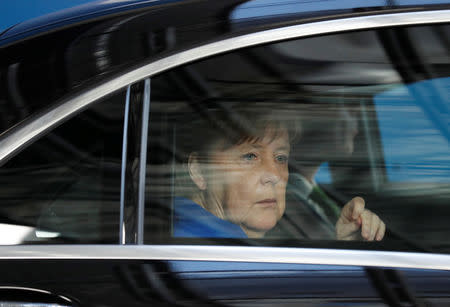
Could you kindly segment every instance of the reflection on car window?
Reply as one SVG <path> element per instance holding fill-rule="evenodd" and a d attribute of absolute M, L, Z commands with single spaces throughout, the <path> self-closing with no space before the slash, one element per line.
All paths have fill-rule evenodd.
<path fill-rule="evenodd" d="M 398 87 L 379 94 L 374 97 L 379 121 L 379 125 L 382 141 L 387 174 L 389 181 L 400 182 L 426 182 L 435 183 L 450 182 L 449 129 L 450 115 L 449 111 L 450 105 L 450 78 L 442 78 L 423 81 Z"/>
<path fill-rule="evenodd" d="M 121 153 L 124 94 L 120 93 L 97 104 L 58 127 L 19 153 L 0 168 L 1 187 L 0 226 L 0 244 L 47 243 L 116 243 L 118 239 Z"/>
<path fill-rule="evenodd" d="M 256 239 L 262 244 L 269 242 L 287 242 L 304 246 L 345 247 L 350 240 L 354 247 L 398 250 L 446 250 L 445 237 L 450 231 L 445 221 L 450 214 L 449 185 L 429 186 L 398 186 L 392 176 L 409 176 L 408 171 L 422 167 L 424 162 L 432 161 L 426 171 L 430 178 L 437 176 L 440 183 L 448 183 L 448 89 L 448 65 L 450 61 L 443 39 L 450 27 L 441 25 L 376 30 L 337 34 L 264 45 L 222 55 L 174 69 L 152 78 L 146 189 L 146 242 L 168 242 L 191 243 L 200 238 L 204 243 L 229 242 L 220 239 L 241 239 L 233 243 Z M 421 56 L 399 64 L 398 59 L 406 56 L 394 45 L 396 37 L 406 36 L 412 49 Z M 402 95 L 407 91 L 419 92 L 433 102 L 412 106 L 414 96 Z M 420 109 L 424 115 L 420 120 L 413 121 L 410 113 Z M 425 150 L 419 146 L 432 143 L 437 145 L 433 149 Z M 426 37 L 430 48 L 425 48 L 419 37 Z M 397 171 L 397 163 L 409 169 Z M 407 133 L 402 128 L 407 122 L 410 127 Z M 435 98 L 433 93 L 440 93 L 441 100 Z M 327 47 L 331 42 L 336 47 L 331 50 Z M 414 158 L 407 161 L 402 153 Z"/>
<path fill-rule="evenodd" d="M 331 175 L 329 168 L 328 162 L 326 162 L 322 164 L 321 165 L 317 172 L 315 176 L 315 179 L 317 183 L 325 184 L 329 184 L 332 182 Z"/>

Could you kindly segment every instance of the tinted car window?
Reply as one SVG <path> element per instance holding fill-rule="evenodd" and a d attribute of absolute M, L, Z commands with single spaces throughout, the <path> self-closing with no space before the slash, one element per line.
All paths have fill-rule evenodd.
<path fill-rule="evenodd" d="M 390 182 L 411 182 L 448 183 L 450 179 L 449 135 L 448 124 L 450 120 L 448 95 L 450 86 L 450 78 L 438 78 L 430 80 L 422 81 L 404 86 L 400 86 L 379 94 L 374 99 L 376 105 L 383 145 L 387 176 Z M 396 118 L 407 118 L 407 120 L 392 120 Z"/>
<path fill-rule="evenodd" d="M 337 239 L 352 240 L 355 247 L 401 250 L 446 250 L 445 237 L 450 231 L 444 221 L 449 216 L 448 155 L 448 79 L 450 59 L 445 44 L 449 29 L 446 25 L 436 25 L 343 33 L 264 45 L 221 55 L 175 69 L 152 78 L 147 171 L 147 199 L 146 242 L 193 242 L 199 238 L 207 238 L 209 243 L 231 238 L 244 240 L 259 238 L 261 244 L 277 242 L 281 239 L 296 239 L 295 244 L 344 247 L 348 245 Z M 347 204 L 356 196 L 363 198 L 365 205 L 379 225 L 384 221 L 388 230 L 380 243 L 381 226 L 373 226 L 371 236 L 365 237 L 361 229 L 345 237 L 338 230 Z M 425 161 L 433 161 L 426 170 L 430 178 L 440 177 L 437 186 L 406 185 L 398 189 L 392 179 L 393 157 L 398 157 L 402 153 L 416 158 L 407 161 L 399 157 L 406 166 L 416 169 Z M 410 115 L 413 91 L 428 99 L 417 102 L 424 118 L 413 121 Z M 437 148 L 421 151 L 422 144 L 436 143 Z M 394 130 L 403 132 L 386 136 L 386 129 Z M 399 127 L 410 126 L 408 135 Z M 360 220 L 352 222 L 361 227 Z"/>
<path fill-rule="evenodd" d="M 121 152 L 122 148 L 123 114 L 125 95 L 120 93 L 107 98 L 69 120 L 29 146 L 10 160 L 0 168 L 1 189 L 0 224 L 1 233 L 0 244 L 16 244 L 37 242 L 64 243 L 118 243 Z"/>

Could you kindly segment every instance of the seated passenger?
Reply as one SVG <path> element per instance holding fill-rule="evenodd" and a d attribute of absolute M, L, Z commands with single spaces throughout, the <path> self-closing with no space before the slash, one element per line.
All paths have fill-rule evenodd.
<path fill-rule="evenodd" d="M 310 109 L 302 118 L 302 134 L 295 146 L 295 156 L 291 161 L 291 172 L 289 180 L 289 193 L 300 200 L 314 212 L 318 219 L 315 224 L 320 222 L 325 233 L 329 232 L 333 237 L 336 230 L 337 236 L 343 239 L 357 239 L 355 235 L 348 237 L 342 235 L 336 225 L 347 222 L 338 220 L 343 217 L 340 206 L 315 182 L 315 177 L 323 163 L 347 158 L 352 155 L 354 148 L 354 139 L 358 132 L 358 126 L 356 114 L 357 109 L 336 102 L 331 105 L 323 105 Z M 385 224 L 372 212 L 372 219 L 379 231 L 375 232 L 367 231 L 363 228 L 362 238 L 368 240 L 381 240 L 385 231 Z M 350 202 L 355 202 L 357 206 L 364 207 L 364 198 L 355 198 Z M 303 210 L 299 214 L 306 214 Z"/>
<path fill-rule="evenodd" d="M 185 149 L 185 164 L 186 172 L 192 184 L 183 197 L 176 197 L 174 203 L 173 236 L 181 237 L 261 238 L 274 227 L 284 214 L 286 189 L 289 175 L 288 166 L 291 143 L 295 136 L 296 130 L 281 112 L 257 112 L 253 110 L 240 110 L 234 109 L 226 111 L 212 111 L 204 118 L 190 119 L 188 125 L 177 130 L 177 145 Z M 338 239 L 356 239 L 360 231 L 377 235 L 366 239 L 381 239 L 385 233 L 380 218 L 365 208 L 361 198 L 354 198 L 341 211 L 341 217 L 336 225 L 336 235 Z M 180 185 L 182 189 L 186 187 L 186 182 Z"/>

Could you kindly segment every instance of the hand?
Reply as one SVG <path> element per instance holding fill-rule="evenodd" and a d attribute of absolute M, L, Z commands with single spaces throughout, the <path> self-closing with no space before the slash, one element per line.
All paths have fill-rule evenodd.
<path fill-rule="evenodd" d="M 341 214 L 336 224 L 336 236 L 338 240 L 362 240 L 371 241 L 375 240 L 379 241 L 383 239 L 386 227 L 384 222 L 375 214 L 369 210 L 365 208 L 365 203 L 363 198 L 359 197 L 355 197 L 343 207 Z"/>

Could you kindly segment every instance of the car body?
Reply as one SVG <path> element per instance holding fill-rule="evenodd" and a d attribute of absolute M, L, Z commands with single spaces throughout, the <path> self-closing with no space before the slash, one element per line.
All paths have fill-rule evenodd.
<path fill-rule="evenodd" d="M 450 188 L 449 139 L 449 40 L 450 1 L 273 1 L 269 0 L 237 1 L 170 1 L 100 0 L 19 24 L 0 34 L 0 103 L 2 110 L 0 145 L 1 198 L 0 213 L 0 302 L 17 306 L 40 303 L 49 306 L 191 306 L 195 305 L 246 306 L 450 306 L 449 205 Z M 388 228 L 382 242 L 344 241 L 316 236 L 300 229 L 306 214 L 289 204 L 285 214 L 295 222 L 285 224 L 290 236 L 268 236 L 264 239 L 212 238 L 182 238 L 172 236 L 172 204 L 174 200 L 181 152 L 177 137 L 183 133 L 180 121 L 213 109 L 245 102 L 269 113 L 279 108 L 295 119 L 310 113 L 301 110 L 302 105 L 334 107 L 324 118 L 326 126 L 339 116 L 336 104 L 356 109 L 359 130 L 351 159 L 337 159 L 321 169 L 316 179 L 341 206 L 354 196 L 363 196 L 369 208 L 381 216 Z"/>

